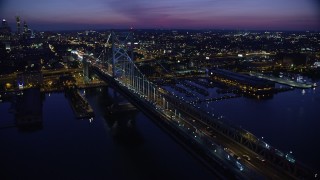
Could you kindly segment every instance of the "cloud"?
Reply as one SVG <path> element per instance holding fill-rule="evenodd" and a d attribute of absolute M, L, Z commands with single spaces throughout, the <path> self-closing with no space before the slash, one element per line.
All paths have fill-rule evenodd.
<path fill-rule="evenodd" d="M 0 15 L 6 18 L 10 17 L 9 22 L 14 22 L 14 16 L 19 15 L 29 23 L 46 24 L 51 23 L 70 26 L 74 24 L 76 28 L 82 24 L 96 25 L 100 27 L 104 24 L 107 26 L 112 25 L 126 27 L 134 26 L 136 28 L 177 28 L 200 28 L 221 27 L 225 26 L 230 27 L 246 26 L 250 27 L 257 26 L 265 27 L 267 25 L 272 25 L 270 19 L 278 19 L 283 22 L 282 26 L 286 27 L 286 22 L 292 24 L 300 24 L 305 27 L 316 26 L 319 30 L 319 9 L 316 11 L 320 4 L 317 0 L 214 0 L 161 0 L 157 1 L 147 0 L 67 0 L 61 0 L 47 1 L 37 0 L 0 0 L 1 10 Z M 301 18 L 310 18 L 302 23 L 298 18 Z"/>
<path fill-rule="evenodd" d="M 108 2 L 108 6 L 116 13 L 119 13 L 123 15 L 128 17 L 134 21 L 141 21 L 150 19 L 154 18 L 158 18 L 162 16 L 169 16 L 166 12 L 172 7 L 165 5 L 157 6 L 157 5 L 150 3 L 147 2 L 149 1 L 137 0 L 133 1 L 127 0 L 114 0 Z"/>

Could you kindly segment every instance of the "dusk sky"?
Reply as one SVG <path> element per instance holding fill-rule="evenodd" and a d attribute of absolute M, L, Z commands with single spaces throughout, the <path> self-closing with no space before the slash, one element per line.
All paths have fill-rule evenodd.
<path fill-rule="evenodd" d="M 21 19 L 26 21 L 31 29 L 40 30 L 56 30 L 125 28 L 133 27 L 137 29 L 142 28 L 176 28 L 199 29 L 210 28 L 215 29 L 282 30 L 320 30 L 320 4 L 318 0 L 158 0 L 156 1 L 150 0 L 48 0 L 0 0 L 0 18 L 6 19 L 15 31 L 15 21 L 14 17 L 18 15 Z"/>

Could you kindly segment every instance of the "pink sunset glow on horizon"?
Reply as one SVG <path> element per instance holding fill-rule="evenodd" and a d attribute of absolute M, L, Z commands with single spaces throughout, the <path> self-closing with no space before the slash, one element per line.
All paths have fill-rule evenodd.
<path fill-rule="evenodd" d="M 74 0 L 64 1 L 60 0 L 50 1 L 30 0 L 26 1 L 22 0 L 2 0 L 0 3 L 0 17 L 6 19 L 11 26 L 15 27 L 15 16 L 19 16 L 28 23 L 31 28 L 38 30 L 62 30 L 96 28 L 96 29 L 117 28 L 127 28 L 132 26 L 136 28 L 166 28 L 197 29 L 211 28 L 216 29 L 242 29 L 265 30 L 320 30 L 320 15 L 319 2 L 315 0 L 164 0 L 160 1 L 134 0 L 93 0 L 89 1 L 81 0 Z"/>

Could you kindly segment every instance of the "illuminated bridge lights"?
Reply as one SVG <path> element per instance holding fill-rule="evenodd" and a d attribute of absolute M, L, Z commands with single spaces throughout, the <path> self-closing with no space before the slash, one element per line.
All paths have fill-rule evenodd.
<path fill-rule="evenodd" d="M 289 154 L 288 152 L 285 156 L 285 157 L 289 162 L 294 163 L 295 163 L 295 160 L 292 154 L 292 152 L 291 150 Z"/>
<path fill-rule="evenodd" d="M 192 102 L 189 106 L 183 104 L 184 102 L 177 98 L 173 99 L 176 95 L 171 96 L 170 93 L 148 81 L 148 80 L 139 70 L 129 57 L 125 61 L 117 61 L 114 65 L 106 64 L 107 71 L 102 67 L 99 71 L 112 78 L 112 77 L 117 80 L 117 84 L 125 88 L 134 97 L 141 100 L 141 103 L 146 103 L 154 111 L 169 125 L 177 129 L 179 133 L 186 137 L 199 147 L 200 147 L 207 151 L 210 156 L 214 155 L 214 157 L 224 161 L 229 166 L 238 171 L 244 171 L 244 167 L 239 160 L 228 153 L 222 150 L 220 145 L 216 145 L 213 141 L 212 135 L 206 123 L 210 121 L 206 119 L 208 116 L 206 112 L 204 116 L 198 114 L 199 110 L 199 106 L 193 106 Z M 245 89 L 251 93 L 258 91 L 271 90 L 273 86 L 260 86 L 259 81 L 256 86 L 248 84 L 240 80 L 216 76 L 212 76 L 212 78 L 218 81 L 237 87 L 241 89 Z M 241 141 L 250 145 L 254 143 L 258 144 L 262 147 L 269 149 L 272 149 L 268 144 L 261 141 L 252 134 L 244 130 L 237 130 L 238 135 L 240 135 Z M 289 154 L 285 155 L 279 151 L 275 150 L 275 154 L 284 158 L 291 162 L 294 162 L 294 158 Z M 227 127 L 220 120 L 215 123 L 224 128 Z M 115 74 L 113 73 L 116 64 L 119 71 L 122 74 Z M 201 116 L 196 118 L 199 121 L 192 121 L 195 119 L 192 115 L 197 115 Z M 228 127 L 231 132 L 235 132 L 230 127 Z M 212 75 L 216 75 L 213 72 Z M 216 117 L 219 119 L 222 117 Z"/>

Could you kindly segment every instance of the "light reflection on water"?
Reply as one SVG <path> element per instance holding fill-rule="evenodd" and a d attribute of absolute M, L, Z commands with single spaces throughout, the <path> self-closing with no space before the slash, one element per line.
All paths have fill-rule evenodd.
<path fill-rule="evenodd" d="M 247 130 L 260 138 L 264 137 L 264 141 L 281 150 L 285 153 L 293 151 L 293 156 L 299 160 L 320 171 L 320 153 L 320 143 L 314 141 L 320 137 L 318 129 L 320 126 L 319 116 L 320 98 L 320 87 L 305 89 L 294 89 L 284 92 L 280 92 L 267 99 L 258 99 L 236 96 L 232 96 L 232 93 L 217 93 L 218 91 L 215 87 L 207 89 L 209 92 L 209 96 L 204 97 L 186 86 L 183 88 L 189 91 L 196 96 L 180 98 L 195 107 L 204 110 L 204 112 L 225 122 L 238 126 Z M 173 88 L 168 85 L 162 87 L 170 91 L 172 91 L 180 97 L 183 96 L 184 92 Z M 204 102 L 196 102 L 197 98 L 204 99 L 213 99 L 231 95 L 233 98 L 222 99 Z M 288 86 L 275 83 L 277 88 L 285 88 Z M 181 83 L 179 87 L 183 86 Z"/>
<path fill-rule="evenodd" d="M 107 106 L 112 104 L 115 100 L 120 101 L 126 101 L 111 89 L 97 89 L 86 90 L 86 96 L 95 113 L 95 117 L 91 121 L 88 119 L 76 119 L 68 101 L 63 93 L 56 93 L 46 94 L 44 97 L 42 110 L 43 118 L 42 128 L 32 131 L 21 131 L 16 128 L 8 128 L 0 129 L 0 141 L 1 145 L 0 152 L 0 166 L 1 168 L 0 179 L 122 179 L 210 179 L 214 179 L 214 176 L 201 164 L 188 153 L 169 136 L 156 126 L 144 115 L 138 111 L 118 116 L 110 117 L 105 112 Z M 8 112 L 11 103 L 0 103 L 1 120 L 0 126 L 4 119 L 8 122 L 14 122 L 14 115 Z"/>
<path fill-rule="evenodd" d="M 285 152 L 293 151 L 293 155 L 299 160 L 319 170 L 320 170 L 320 165 L 318 164 L 320 161 L 320 144 L 317 140 L 320 136 L 320 132 L 318 129 L 320 126 L 319 116 L 320 98 L 320 87 L 313 89 L 306 89 L 303 94 L 301 89 L 296 89 L 292 91 L 275 94 L 272 99 L 261 100 L 242 98 L 231 99 L 224 101 L 214 102 L 209 105 L 215 109 L 226 117 L 229 122 L 241 126 L 254 134 L 258 137 L 264 137 L 264 140 L 273 146 Z"/>
<path fill-rule="evenodd" d="M 45 95 L 43 103 L 43 120 L 42 129 L 29 132 L 20 131 L 15 128 L 0 129 L 0 141 L 1 145 L 0 152 L 0 165 L 6 177 L 13 175 L 17 178 L 48 178 L 47 174 L 57 174 L 51 178 L 88 178 L 145 179 L 154 179 L 156 173 L 160 179 L 170 178 L 189 179 L 212 179 L 212 175 L 200 164 L 187 153 L 166 134 L 139 111 L 118 116 L 110 117 L 105 112 L 106 108 L 115 102 L 120 103 L 126 101 L 123 97 L 116 93 L 110 88 L 98 88 L 86 90 L 86 96 L 96 115 L 91 121 L 87 119 L 81 120 L 75 118 L 69 103 L 63 93 L 53 93 Z M 293 155 L 299 160 L 318 169 L 320 160 L 320 145 L 317 140 L 320 136 L 319 125 L 320 88 L 306 89 L 303 95 L 301 89 L 275 94 L 272 99 L 260 100 L 241 97 L 211 102 L 202 104 L 212 112 L 219 112 L 215 115 L 223 116 L 231 123 L 238 125 L 251 132 L 273 146 L 285 152 L 293 151 Z M 1 120 L 0 124 L 14 122 L 14 115 L 9 111 L 11 104 L 3 101 L 0 105 Z M 186 169 L 193 169 L 187 172 Z"/>

